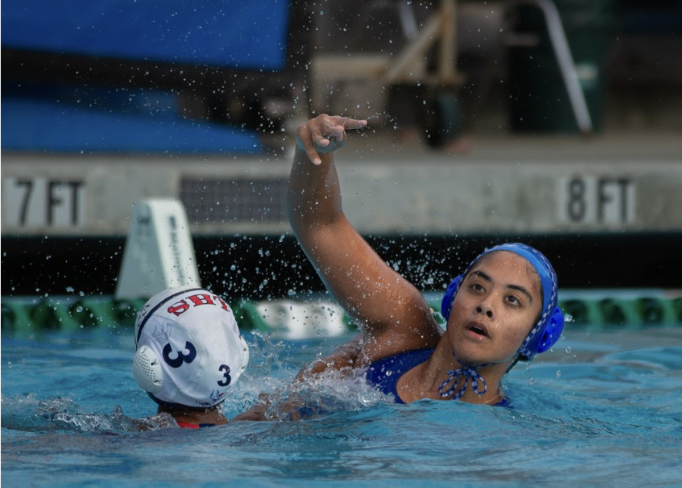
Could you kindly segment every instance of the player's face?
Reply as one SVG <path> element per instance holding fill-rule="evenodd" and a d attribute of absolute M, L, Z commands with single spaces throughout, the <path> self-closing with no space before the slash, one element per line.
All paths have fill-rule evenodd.
<path fill-rule="evenodd" d="M 472 364 L 479 364 L 499 362 L 513 357 L 537 321 L 542 305 L 542 293 L 539 277 L 530 263 L 517 254 L 506 251 L 497 251 L 483 257 L 472 268 L 463 281 L 454 301 L 448 327 L 448 332 L 455 357 Z"/>

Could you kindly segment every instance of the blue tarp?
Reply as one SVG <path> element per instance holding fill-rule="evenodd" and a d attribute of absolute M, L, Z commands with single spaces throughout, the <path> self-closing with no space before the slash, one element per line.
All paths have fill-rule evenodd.
<path fill-rule="evenodd" d="M 78 105 L 64 101 L 35 98 L 2 97 L 2 149 L 16 151 L 75 152 L 79 153 L 104 152 L 186 153 L 256 153 L 261 151 L 261 145 L 255 133 L 223 125 L 185 119 L 168 110 L 127 111 L 123 112 L 100 108 L 91 108 L 88 104 Z"/>
<path fill-rule="evenodd" d="M 282 70 L 285 66 L 289 13 L 289 0 L 262 0 L 254 1 L 220 0 L 8 0 L 2 2 L 2 47 L 125 59 L 201 64 L 242 69 Z"/>

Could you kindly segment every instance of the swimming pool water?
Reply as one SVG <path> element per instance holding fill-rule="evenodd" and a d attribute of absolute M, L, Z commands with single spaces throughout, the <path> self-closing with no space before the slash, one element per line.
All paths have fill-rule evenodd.
<path fill-rule="evenodd" d="M 511 372 L 504 388 L 514 403 L 514 409 L 470 405 L 458 402 L 421 401 L 410 405 L 393 405 L 358 381 L 349 380 L 341 385 L 317 384 L 309 392 L 330 414 L 300 422 L 240 422 L 198 431 L 171 429 L 135 432 L 129 418 L 154 415 L 156 406 L 135 384 L 130 370 L 134 350 L 131 329 L 103 328 L 68 335 L 43 331 L 24 338 L 2 332 L 2 480 L 3 486 L 190 487 L 214 486 L 383 487 L 424 486 L 499 487 L 551 486 L 556 487 L 681 487 L 682 477 L 682 327 L 597 331 L 569 328 L 554 350 L 537 358 L 530 366 L 519 365 Z M 229 419 L 253 403 L 260 391 L 272 391 L 288 383 L 304 363 L 331 350 L 348 337 L 302 341 L 283 341 L 246 333 L 252 357 L 248 374 L 243 375 L 224 409 Z"/>

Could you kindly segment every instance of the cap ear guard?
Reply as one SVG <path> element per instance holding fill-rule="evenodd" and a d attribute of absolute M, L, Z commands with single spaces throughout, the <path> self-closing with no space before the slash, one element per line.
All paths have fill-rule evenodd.
<path fill-rule="evenodd" d="M 451 282 L 446 291 L 441 303 L 441 314 L 447 321 L 449 318 L 454 300 L 461 283 L 463 275 L 459 275 Z"/>
<path fill-rule="evenodd" d="M 142 345 L 138 350 L 135 355 L 133 363 L 133 376 L 139 387 L 147 392 L 154 394 L 160 392 L 163 386 L 163 371 L 159 359 L 152 349 L 146 345 Z"/>
<path fill-rule="evenodd" d="M 243 351 L 241 369 L 241 373 L 243 373 L 247 368 L 250 358 L 250 353 L 248 345 L 243 337 L 240 334 L 239 338 L 242 345 Z"/>
<path fill-rule="evenodd" d="M 561 336 L 564 326 L 564 317 L 559 307 L 556 307 L 546 327 L 541 336 L 536 348 L 536 353 L 542 353 L 548 350 L 553 346 L 554 346 Z"/>

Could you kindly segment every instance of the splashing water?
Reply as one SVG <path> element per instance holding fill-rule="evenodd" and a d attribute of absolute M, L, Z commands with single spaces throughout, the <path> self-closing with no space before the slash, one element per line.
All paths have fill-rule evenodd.
<path fill-rule="evenodd" d="M 2 369 L 2 477 L 7 484 L 55 488 L 81 486 L 141 488 L 151 486 L 213 486 L 216 481 L 235 485 L 249 479 L 249 486 L 307 486 L 319 488 L 332 484 L 377 488 L 417 485 L 427 479 L 430 486 L 501 486 L 519 488 L 532 485 L 565 487 L 598 486 L 621 488 L 682 485 L 682 475 L 677 462 L 682 435 L 682 336 L 680 328 L 606 333 L 570 329 L 555 351 L 546 353 L 530 365 L 514 367 L 503 387 L 512 401 L 513 409 L 478 406 L 460 402 L 423 400 L 409 405 L 394 405 L 366 386 L 361 375 L 325 375 L 287 389 L 302 366 L 328 353 L 349 337 L 300 341 L 277 341 L 267 334 L 244 334 L 251 347 L 251 363 L 223 406 L 228 419 L 254 404 L 262 391 L 271 395 L 273 413 L 292 403 L 306 421 L 232 422 L 222 427 L 194 430 L 161 427 L 154 404 L 132 379 L 131 368 L 134 346 L 130 332 L 118 329 L 78 331 L 69 335 L 47 332 L 37 339 L 19 340 L 3 333 L 3 361 L 13 365 Z"/>
<path fill-rule="evenodd" d="M 3 338 L 3 358 L 11 365 L 3 370 L 2 421 L 3 428 L 27 432 L 69 431 L 74 432 L 122 432 L 174 427 L 175 421 L 155 415 L 157 406 L 133 381 L 131 369 L 134 347 L 132 336 L 121 336 L 119 328 L 116 332 L 111 331 L 83 331 L 70 337 L 55 335 L 42 336 L 42 343 Z M 244 335 L 250 347 L 250 364 L 221 407 L 228 420 L 258 403 L 261 393 L 270 396 L 272 417 L 287 419 L 274 413 L 295 405 L 306 419 L 332 412 L 354 411 L 389 399 L 368 387 L 361 374 L 341 375 L 333 373 L 324 374 L 306 383 L 291 384 L 301 367 L 310 361 L 327 353 L 345 341 L 348 337 L 287 342 L 276 340 L 269 334 L 256 331 Z M 119 343 L 121 350 L 106 349 Z"/>

